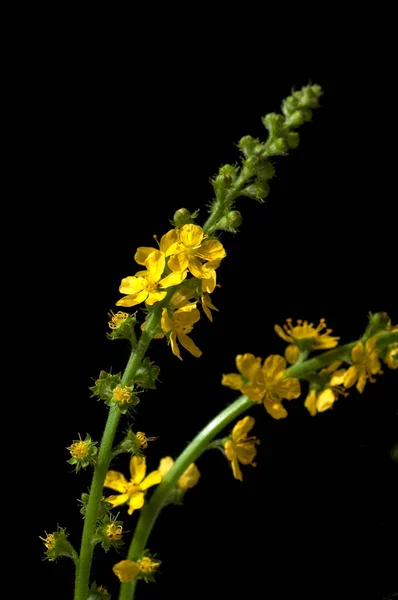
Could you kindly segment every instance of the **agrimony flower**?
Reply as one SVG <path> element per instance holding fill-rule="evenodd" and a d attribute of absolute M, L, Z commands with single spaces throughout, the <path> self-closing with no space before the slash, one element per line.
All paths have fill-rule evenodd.
<path fill-rule="evenodd" d="M 239 464 L 257 466 L 253 461 L 257 453 L 255 446 L 261 442 L 254 436 L 247 437 L 248 432 L 252 429 L 255 423 L 255 418 L 247 416 L 243 419 L 238 421 L 235 425 L 231 434 L 231 438 L 226 441 L 224 445 L 226 455 L 231 464 L 234 478 L 242 481 L 243 479 L 242 473 Z"/>
<path fill-rule="evenodd" d="M 161 324 L 162 329 L 169 337 L 173 354 L 182 360 L 179 348 L 177 341 L 195 357 L 200 357 L 202 354 L 201 350 L 197 347 L 191 338 L 187 334 L 191 332 L 195 323 L 200 320 L 200 314 L 196 306 L 196 302 L 175 310 L 171 317 L 165 307 L 162 311 Z"/>
<path fill-rule="evenodd" d="M 177 481 L 177 485 L 181 490 L 186 491 L 191 488 L 195 486 L 198 482 L 201 475 L 200 472 L 193 462 L 183 473 Z M 170 456 L 166 456 L 160 460 L 158 469 L 161 473 L 163 477 L 168 473 L 174 464 L 174 460 Z"/>
<path fill-rule="evenodd" d="M 169 268 L 174 272 L 185 272 L 187 268 L 195 278 L 211 278 L 211 272 L 205 268 L 201 261 L 214 262 L 212 261 L 220 260 L 226 256 L 226 252 L 221 243 L 217 240 L 210 240 L 204 241 L 205 234 L 200 226 L 192 224 L 186 224 L 179 231 L 179 243 L 173 250 L 173 256 L 169 259 L 168 264 Z"/>
<path fill-rule="evenodd" d="M 135 276 L 130 276 L 123 279 L 118 290 L 123 294 L 127 294 L 115 304 L 119 306 L 131 307 L 145 301 L 147 305 L 152 305 L 157 302 L 162 300 L 168 293 L 162 289 L 179 284 L 185 279 L 187 272 L 183 271 L 172 273 L 162 278 L 165 267 L 166 261 L 165 253 L 155 249 L 145 258 L 144 264 L 148 270 L 137 272 Z"/>
<path fill-rule="evenodd" d="M 282 404 L 282 400 L 286 399 L 290 400 L 299 397 L 300 393 L 300 383 L 298 379 L 285 377 L 286 362 L 284 358 L 278 355 L 272 355 L 265 359 L 263 366 L 261 366 L 261 357 L 256 358 L 253 354 L 245 354 L 236 356 L 236 364 L 240 375 L 235 373 L 223 375 L 222 384 L 240 391 L 253 401 L 259 403 L 263 402 L 267 411 L 273 418 L 278 419 L 283 418 L 287 416 L 287 412 Z"/>
<path fill-rule="evenodd" d="M 138 577 L 145 579 L 147 581 L 153 581 L 153 577 L 160 565 L 160 561 L 153 560 L 151 557 L 145 556 L 136 561 L 126 560 L 122 560 L 113 567 L 114 572 L 122 583 L 128 582 Z"/>
<path fill-rule="evenodd" d="M 358 342 L 352 350 L 351 356 L 354 364 L 345 372 L 344 379 L 344 384 L 345 388 L 351 388 L 356 382 L 356 389 L 361 393 L 363 392 L 367 381 L 368 380 L 373 383 L 377 380 L 372 376 L 381 372 L 381 365 L 376 347 L 378 337 L 377 335 L 368 339 L 365 344 Z"/>
<path fill-rule="evenodd" d="M 122 473 L 112 470 L 108 471 L 105 479 L 104 486 L 121 493 L 118 495 L 113 495 L 106 498 L 107 502 L 111 503 L 114 508 L 123 504 L 129 504 L 128 514 L 132 514 L 134 510 L 142 508 L 144 504 L 144 493 L 148 488 L 161 482 L 162 476 L 158 470 L 152 471 L 146 478 L 146 459 L 142 456 L 132 456 L 130 460 L 130 472 L 131 478 L 128 482 Z"/>
<path fill-rule="evenodd" d="M 298 358 L 301 350 L 312 350 L 331 349 L 338 345 L 339 337 L 329 336 L 333 329 L 328 329 L 325 321 L 322 317 L 317 327 L 307 321 L 297 320 L 297 325 L 293 327 L 292 319 L 287 319 L 283 329 L 278 325 L 274 326 L 275 331 L 284 341 L 289 342 L 289 346 L 285 349 L 285 357 L 288 363 L 293 364 Z M 325 328 L 325 332 L 321 333 Z"/>

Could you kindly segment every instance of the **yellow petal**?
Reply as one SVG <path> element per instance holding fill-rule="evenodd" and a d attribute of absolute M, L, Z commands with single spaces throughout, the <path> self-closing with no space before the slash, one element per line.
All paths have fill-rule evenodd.
<path fill-rule="evenodd" d="M 150 253 L 152 253 L 155 249 L 156 248 L 146 247 L 139 247 L 136 252 L 134 259 L 137 263 L 141 265 L 145 265 L 145 261 Z"/>
<path fill-rule="evenodd" d="M 216 272 L 212 269 L 210 272 L 210 277 L 208 278 L 203 278 L 202 281 L 202 290 L 203 292 L 212 293 L 214 290 L 216 286 Z M 208 264 L 203 266 L 207 271 L 208 265 Z"/>
<path fill-rule="evenodd" d="M 195 303 L 190 303 L 185 305 L 179 309 L 178 308 L 177 314 L 180 314 L 185 312 L 189 312 L 193 311 L 196 307 L 197 306 L 197 302 L 193 302 Z M 200 319 L 200 315 L 198 311 L 197 313 L 199 316 Z"/>
<path fill-rule="evenodd" d="M 267 380 L 272 381 L 279 379 L 282 375 L 286 367 L 286 360 L 282 356 L 276 355 L 271 355 L 264 361 L 263 370 L 266 376 Z"/>
<path fill-rule="evenodd" d="M 235 373 L 230 373 L 232 374 L 224 374 L 222 377 L 222 385 L 228 386 L 232 389 L 236 390 L 240 390 L 244 382 L 243 381 L 240 375 L 239 375 Z"/>
<path fill-rule="evenodd" d="M 242 464 L 247 465 L 252 463 L 257 453 L 257 451 L 253 442 L 248 442 L 236 445 L 236 451 L 238 459 Z"/>
<path fill-rule="evenodd" d="M 228 459 L 229 460 L 231 461 L 235 459 L 236 457 L 236 455 L 235 446 L 231 440 L 227 440 L 224 445 L 225 452 Z"/>
<path fill-rule="evenodd" d="M 146 477 L 145 478 L 140 485 L 140 490 L 145 490 L 152 486 L 160 483 L 162 479 L 162 475 L 160 471 L 156 470 L 154 471 L 153 471 Z"/>
<path fill-rule="evenodd" d="M 264 385 L 253 384 L 249 383 L 250 384 L 244 384 L 240 389 L 246 396 L 254 402 L 260 403 L 262 400 L 266 392 L 266 389 Z"/>
<path fill-rule="evenodd" d="M 233 474 L 234 478 L 240 481 L 243 481 L 243 478 L 241 470 L 237 458 L 234 458 L 231 463 L 232 467 Z"/>
<path fill-rule="evenodd" d="M 163 235 L 160 241 L 160 250 L 165 253 L 166 256 L 170 256 L 176 249 L 176 245 L 179 241 L 179 233 L 177 229 L 173 229 Z"/>
<path fill-rule="evenodd" d="M 244 434 L 247 434 L 253 427 L 255 423 L 255 419 L 251 416 L 247 416 L 240 420 L 236 423 L 232 431 L 232 439 L 236 442 L 240 440 Z"/>
<path fill-rule="evenodd" d="M 277 403 L 271 400 L 271 401 L 266 398 L 264 400 L 264 406 L 268 413 L 274 418 L 278 420 L 287 417 L 287 412 L 283 406 L 279 403 Z"/>
<path fill-rule="evenodd" d="M 139 564 L 133 561 L 129 560 L 123 560 L 113 566 L 113 571 L 117 576 L 122 583 L 128 582 L 134 579 L 140 572 L 140 568 Z"/>
<path fill-rule="evenodd" d="M 295 345 L 291 344 L 286 347 L 284 355 L 285 355 L 286 361 L 290 364 L 294 364 L 297 360 L 299 358 L 300 352 L 299 348 Z"/>
<path fill-rule="evenodd" d="M 335 395 L 331 389 L 324 389 L 319 395 L 317 401 L 317 406 L 318 412 L 323 412 L 327 410 L 332 407 L 336 399 Z"/>
<path fill-rule="evenodd" d="M 177 333 L 174 331 L 172 331 L 170 335 L 170 341 L 173 354 L 179 358 L 181 360 L 183 360 L 181 356 L 179 348 L 177 342 Z"/>
<path fill-rule="evenodd" d="M 362 343 L 358 342 L 352 351 L 352 358 L 355 363 L 357 363 L 361 362 L 364 358 L 364 348 Z"/>
<path fill-rule="evenodd" d="M 346 371 L 346 369 L 341 369 L 334 372 L 330 380 L 330 384 L 332 387 L 335 386 L 342 385 L 344 382 Z"/>
<path fill-rule="evenodd" d="M 300 381 L 295 378 L 287 378 L 278 381 L 272 388 L 272 393 L 277 394 L 279 398 L 283 398 L 289 400 L 294 399 L 299 397 L 301 393 Z"/>
<path fill-rule="evenodd" d="M 185 272 L 188 267 L 188 260 L 187 256 L 185 252 L 182 252 L 171 257 L 168 262 L 168 267 L 174 272 Z"/>
<path fill-rule="evenodd" d="M 174 293 L 171 299 L 170 306 L 175 309 L 181 308 L 188 304 L 191 299 L 195 297 L 195 294 L 192 288 L 183 287 Z"/>
<path fill-rule="evenodd" d="M 187 276 L 187 272 L 182 271 L 184 272 L 174 272 L 165 277 L 159 281 L 159 286 L 163 288 L 167 288 L 176 285 L 180 284 L 186 277 Z"/>
<path fill-rule="evenodd" d="M 119 300 L 116 304 L 118 306 L 131 307 L 137 305 L 142 302 L 145 301 L 148 296 L 148 292 L 144 289 L 143 291 L 136 294 L 132 295 L 125 296 Z"/>
<path fill-rule="evenodd" d="M 172 467 L 174 463 L 174 461 L 171 456 L 167 456 L 163 458 L 160 461 L 158 469 L 162 476 L 163 477 L 167 474 Z"/>
<path fill-rule="evenodd" d="M 346 372 L 344 376 L 344 387 L 349 388 L 353 386 L 357 380 L 358 376 L 358 367 L 354 365 L 352 365 Z"/>
<path fill-rule="evenodd" d="M 308 394 L 305 400 L 304 405 L 308 410 L 309 411 L 311 416 L 315 416 L 317 412 L 316 405 L 317 396 L 316 392 L 313 388 Z"/>
<path fill-rule="evenodd" d="M 162 292 L 158 291 L 160 292 L 149 293 L 145 303 L 150 306 L 151 306 L 155 303 L 160 301 L 164 299 L 167 294 L 167 292 Z"/>
<path fill-rule="evenodd" d="M 381 370 L 381 364 L 376 354 L 374 353 L 371 357 L 369 361 L 369 366 L 371 374 L 374 375 L 380 372 Z"/>
<path fill-rule="evenodd" d="M 107 472 L 104 484 L 104 487 L 106 487 L 122 493 L 126 492 L 127 490 L 128 483 L 126 479 L 122 473 L 112 470 Z"/>
<path fill-rule="evenodd" d="M 204 242 L 197 251 L 197 255 L 203 259 L 207 261 L 212 261 L 218 259 L 224 258 L 226 256 L 226 252 L 222 244 L 217 240 L 210 240 Z"/>
<path fill-rule="evenodd" d="M 128 514 L 131 515 L 134 511 L 135 510 L 142 508 L 144 504 L 144 494 L 141 492 L 137 492 L 131 496 L 129 501 L 129 505 Z"/>
<path fill-rule="evenodd" d="M 155 250 L 149 254 L 145 261 L 145 265 L 147 268 L 154 282 L 156 282 L 160 279 L 165 267 L 165 254 L 159 250 Z"/>
<path fill-rule="evenodd" d="M 255 380 L 257 374 L 261 367 L 261 358 L 257 358 L 252 354 L 248 353 L 243 355 L 236 355 L 236 364 L 239 371 L 241 373 L 251 381 Z"/>
<path fill-rule="evenodd" d="M 189 351 L 192 355 L 196 357 L 200 357 L 202 355 L 202 351 L 197 347 L 191 338 L 187 335 L 183 333 L 178 333 L 177 336 L 178 340 L 185 349 Z"/>
<path fill-rule="evenodd" d="M 200 245 L 203 239 L 204 235 L 202 228 L 200 226 L 193 224 L 188 224 L 183 226 L 180 230 L 180 238 L 182 243 L 189 248 L 196 247 Z"/>
<path fill-rule="evenodd" d="M 129 276 L 121 280 L 121 284 L 119 288 L 120 293 L 125 294 L 136 294 L 144 289 L 146 282 L 144 278 L 140 277 Z"/>
<path fill-rule="evenodd" d="M 162 330 L 166 333 L 173 330 L 174 326 L 174 322 L 172 318 L 168 315 L 168 311 L 167 308 L 163 308 L 162 311 L 161 324 Z"/>
<path fill-rule="evenodd" d="M 202 279 L 211 278 L 211 272 L 208 270 L 206 270 L 199 260 L 194 256 L 188 255 L 187 257 L 188 263 L 188 267 L 192 275 L 197 278 Z"/>
<path fill-rule="evenodd" d="M 131 482 L 138 484 L 142 482 L 145 476 L 146 472 L 146 460 L 144 456 L 132 456 L 130 460 L 130 466 Z"/>
<path fill-rule="evenodd" d="M 197 484 L 199 479 L 201 475 L 198 469 L 193 462 L 184 472 L 178 480 L 177 483 L 181 490 L 185 490 L 189 489 L 193 487 Z"/>
<path fill-rule="evenodd" d="M 291 342 L 293 341 L 292 337 L 286 334 L 284 330 L 280 326 L 276 324 L 275 326 L 274 324 L 274 329 L 278 336 L 282 338 L 283 340 L 287 342 Z"/>
<path fill-rule="evenodd" d="M 106 501 L 110 503 L 114 508 L 123 504 L 127 503 L 129 499 L 129 495 L 126 493 L 127 494 L 112 495 L 108 497 L 106 497 Z"/>
<path fill-rule="evenodd" d="M 362 394 L 366 385 L 367 377 L 365 372 L 361 372 L 359 376 L 356 388 Z"/>
<path fill-rule="evenodd" d="M 200 314 L 199 310 L 194 307 L 196 306 L 190 307 L 186 306 L 176 311 L 175 315 L 178 316 L 178 320 L 181 325 L 186 328 L 190 328 L 191 329 L 194 324 L 200 320 Z"/>

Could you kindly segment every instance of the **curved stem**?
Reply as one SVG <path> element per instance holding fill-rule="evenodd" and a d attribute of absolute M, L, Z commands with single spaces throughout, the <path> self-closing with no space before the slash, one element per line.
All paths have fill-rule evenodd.
<path fill-rule="evenodd" d="M 212 439 L 238 416 L 256 404 L 243 395 L 217 415 L 194 439 L 185 449 L 177 459 L 172 468 L 165 476 L 152 496 L 149 502 L 141 512 L 129 550 L 127 558 L 131 560 L 138 558 L 145 548 L 149 536 L 158 516 L 168 497 L 170 492 L 174 487 L 182 474 L 207 448 Z M 131 600 L 134 595 L 136 580 L 121 585 L 119 600 Z"/>
<path fill-rule="evenodd" d="M 79 561 L 76 568 L 75 600 L 87 600 L 89 587 L 89 580 L 94 547 L 92 540 L 96 527 L 100 502 L 103 492 L 103 485 L 112 455 L 113 442 L 121 414 L 117 406 L 113 405 L 110 409 L 102 439 L 93 475 L 86 512 Z M 121 381 L 122 386 L 133 384 L 134 377 L 144 357 L 151 340 L 155 334 L 160 318 L 163 302 L 156 305 L 148 317 L 145 328 L 135 349 L 131 354 Z"/>

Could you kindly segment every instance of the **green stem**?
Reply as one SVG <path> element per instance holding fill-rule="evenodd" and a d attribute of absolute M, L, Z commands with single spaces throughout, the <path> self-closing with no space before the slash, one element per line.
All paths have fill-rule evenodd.
<path fill-rule="evenodd" d="M 234 200 L 239 194 L 242 189 L 247 182 L 254 174 L 244 166 L 241 173 L 229 190 L 226 194 L 224 199 L 217 199 L 209 216 L 203 226 L 203 231 L 206 233 L 212 233 L 221 217 L 223 217 L 226 211 Z"/>
<path fill-rule="evenodd" d="M 138 558 L 146 547 L 148 538 L 159 514 L 167 499 L 183 472 L 208 448 L 209 444 L 217 434 L 221 431 L 232 421 L 255 404 L 245 396 L 241 396 L 220 413 L 203 429 L 185 449 L 175 462 L 172 468 L 163 479 L 152 496 L 149 502 L 141 512 L 129 550 L 127 558 L 131 560 Z M 121 585 L 119 600 L 131 600 L 134 596 L 136 580 Z"/>
<path fill-rule="evenodd" d="M 84 524 L 79 562 L 76 569 L 75 600 L 87 600 L 89 587 L 89 580 L 94 547 L 92 540 L 96 527 L 100 502 L 103 492 L 103 486 L 112 455 L 113 442 L 120 418 L 121 413 L 116 405 L 111 405 L 94 470 Z M 122 386 L 131 385 L 135 375 L 144 357 L 151 340 L 156 332 L 164 302 L 159 302 L 152 310 L 147 320 L 145 328 L 135 349 L 131 354 L 121 381 Z"/>

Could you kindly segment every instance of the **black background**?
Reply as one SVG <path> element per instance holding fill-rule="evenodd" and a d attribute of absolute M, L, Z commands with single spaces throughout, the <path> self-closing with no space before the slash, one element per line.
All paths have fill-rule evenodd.
<path fill-rule="evenodd" d="M 301 145 L 287 157 L 275 159 L 277 173 L 264 206 L 245 198 L 238 202 L 244 220 L 239 234 L 222 236 L 228 254 L 218 272 L 220 287 L 212 297 L 219 310 L 212 325 L 203 317 L 191 335 L 204 354 L 198 360 L 184 351 L 181 363 L 163 341 L 153 341 L 149 355 L 161 368 L 159 388 L 143 395 L 134 427 L 158 438 L 146 451 L 150 471 L 165 454 L 176 456 L 203 425 L 237 396 L 220 385 L 221 374 L 233 371 L 235 354 L 249 352 L 265 357 L 272 352 L 282 354 L 285 345 L 272 329 L 289 317 L 317 321 L 323 316 L 344 343 L 362 335 L 369 311 L 387 311 L 395 323 L 398 316 L 394 285 L 396 223 L 391 213 L 391 183 L 386 174 L 392 162 L 384 151 L 388 136 L 380 123 L 384 107 L 379 95 L 358 78 L 349 81 L 300 60 L 296 69 L 288 69 L 282 61 L 271 68 L 261 54 L 221 51 L 216 55 L 169 44 L 158 46 L 155 56 L 133 47 L 124 57 L 105 43 L 76 47 L 72 38 L 62 48 L 36 39 L 35 55 L 27 69 L 31 102 L 27 111 L 26 153 L 30 158 L 29 185 L 41 200 L 30 205 L 35 227 L 27 257 L 33 268 L 35 326 L 46 342 L 33 358 L 32 369 L 38 400 L 33 409 L 41 421 L 35 436 L 42 450 L 33 496 L 36 519 L 31 538 L 65 525 L 77 548 L 82 525 L 76 500 L 90 485 L 90 470 L 76 476 L 67 462 L 67 447 L 78 434 L 100 438 L 108 409 L 90 397 L 88 389 L 101 369 L 121 371 L 128 357 L 125 343 L 106 340 L 108 311 L 115 308 L 121 278 L 135 273 L 134 251 L 168 230 L 173 213 L 177 208 L 201 209 L 199 223 L 203 222 L 212 192 L 209 180 L 221 164 L 240 160 L 235 144 L 246 133 L 265 138 L 260 116 L 279 109 L 282 98 L 311 80 L 324 86 L 322 105 L 311 122 L 300 129 Z M 398 589 L 396 490 L 397 465 L 390 456 L 397 441 L 397 373 L 388 371 L 360 395 L 356 391 L 338 401 L 333 409 L 312 419 L 303 406 L 304 397 L 288 403 L 289 418 L 275 422 L 260 406 L 252 411 L 257 421 L 254 432 L 261 440 L 256 469 L 245 467 L 243 484 L 234 480 L 226 461 L 219 452 L 209 451 L 197 462 L 202 475 L 199 485 L 188 493 L 183 507 L 166 507 L 148 544 L 163 562 L 156 584 L 139 584 L 139 598 L 237 598 L 254 596 L 274 600 L 296 598 L 380 598 Z M 43 598 L 72 598 L 73 569 L 67 560 L 42 562 L 42 543 L 38 538 L 34 556 Z M 92 576 L 117 597 L 118 582 L 110 567 L 124 556 L 97 551 Z M 113 467 L 128 474 L 128 457 L 117 459 Z M 132 531 L 136 520 L 121 509 L 126 529 Z"/>

